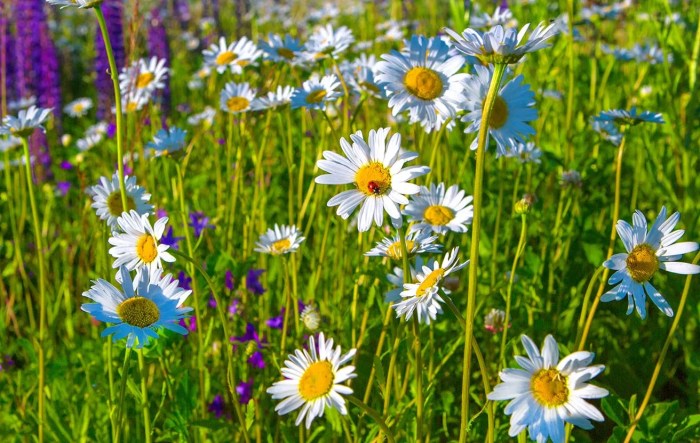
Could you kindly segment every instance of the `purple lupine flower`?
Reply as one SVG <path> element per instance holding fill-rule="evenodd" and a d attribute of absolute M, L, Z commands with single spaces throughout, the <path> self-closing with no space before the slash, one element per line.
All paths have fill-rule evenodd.
<path fill-rule="evenodd" d="M 43 4 L 39 4 L 41 0 L 26 0 L 24 1 L 19 1 L 14 4 L 16 37 L 15 42 L 16 46 L 16 50 L 15 54 L 16 58 L 15 70 L 18 96 L 22 98 L 35 94 L 36 71 L 35 70 L 36 63 L 40 61 L 40 36 L 37 31 L 40 25 L 40 9 L 43 9 Z"/>
<path fill-rule="evenodd" d="M 220 418 L 224 415 L 225 409 L 225 405 L 223 397 L 218 393 L 208 407 L 208 411 L 215 414 L 216 418 Z"/>
<path fill-rule="evenodd" d="M 179 249 L 179 242 L 185 237 L 178 237 L 174 236 L 172 226 L 170 226 L 167 232 L 161 238 L 159 243 L 167 245 L 175 249 Z M 161 218 L 160 216 L 157 218 Z"/>
<path fill-rule="evenodd" d="M 104 119 L 111 114 L 111 109 L 114 104 L 114 94 L 112 81 L 109 74 L 109 64 L 103 39 L 101 33 L 97 32 L 95 38 L 95 48 L 96 54 L 95 63 L 95 67 L 97 75 L 96 80 L 96 85 L 98 93 L 97 106 L 97 115 L 98 119 Z M 123 0 L 104 0 L 101 6 L 104 15 L 107 28 L 114 54 L 117 69 L 121 70 L 125 62 L 125 56 L 123 30 Z"/>
<path fill-rule="evenodd" d="M 159 7 L 155 8 L 150 12 L 149 31 L 149 35 L 148 42 L 149 52 L 151 56 L 156 56 L 160 59 L 165 59 L 167 67 L 171 65 L 171 56 L 166 29 L 163 23 L 163 17 L 161 11 L 168 11 L 164 4 Z M 170 109 L 171 98 L 170 83 L 169 75 L 165 80 L 165 88 L 158 91 L 159 97 L 162 97 L 162 108 L 165 112 L 162 114 L 163 123 Z"/>
<path fill-rule="evenodd" d="M 256 295 L 263 295 L 266 291 L 259 279 L 259 277 L 266 271 L 262 269 L 250 269 L 246 276 L 246 289 Z"/>
<path fill-rule="evenodd" d="M 37 3 L 39 26 L 37 30 L 39 35 L 40 53 L 40 62 L 37 67 L 38 69 L 36 87 L 36 92 L 38 99 L 38 103 L 40 107 L 53 109 L 54 122 L 60 129 L 61 115 L 63 108 L 61 104 L 60 69 L 57 51 L 49 30 L 47 19 L 43 7 L 45 2 L 39 0 Z"/>
<path fill-rule="evenodd" d="M 175 0 L 175 13 L 180 24 L 183 29 L 188 29 L 188 24 L 191 19 L 191 15 L 190 8 L 188 0 Z"/>
<path fill-rule="evenodd" d="M 188 275 L 183 272 L 185 271 L 180 271 L 178 275 L 179 286 L 183 289 L 187 290 L 191 290 L 191 283 L 192 279 Z"/>
<path fill-rule="evenodd" d="M 225 274 L 225 287 L 226 287 L 228 291 L 232 291 L 234 288 L 234 280 L 232 272 L 228 269 Z"/>
<path fill-rule="evenodd" d="M 56 183 L 56 185 L 57 189 L 61 195 L 61 196 L 65 197 L 69 191 L 71 187 L 71 183 L 66 181 L 60 181 Z"/>
<path fill-rule="evenodd" d="M 8 101 L 17 97 L 15 90 L 15 42 L 8 25 L 11 9 L 9 4 L 3 1 L 0 5 L 0 69 L 3 70 L 5 77 L 5 90 Z"/>
<path fill-rule="evenodd" d="M 238 307 L 240 303 L 240 300 L 234 298 L 228 308 L 228 312 L 231 317 L 235 316 L 239 311 Z"/>
<path fill-rule="evenodd" d="M 236 387 L 236 391 L 238 396 L 239 403 L 246 405 L 250 401 L 252 397 L 253 383 L 253 379 L 249 378 L 248 382 L 241 381 Z"/>
<path fill-rule="evenodd" d="M 195 237 L 200 237 L 204 230 L 208 228 L 211 229 L 215 226 L 209 223 L 209 218 L 204 213 L 200 211 L 189 213 L 190 221 L 189 227 L 190 226 L 193 228 Z"/>

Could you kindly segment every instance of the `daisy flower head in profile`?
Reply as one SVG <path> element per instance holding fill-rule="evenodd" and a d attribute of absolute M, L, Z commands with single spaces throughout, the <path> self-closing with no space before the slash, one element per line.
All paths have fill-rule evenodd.
<path fill-rule="evenodd" d="M 525 143 L 515 142 L 506 152 L 505 156 L 509 158 L 516 158 L 521 164 L 534 163 L 539 164 L 541 161 L 542 151 L 536 146 L 534 142 L 529 142 Z"/>
<path fill-rule="evenodd" d="M 127 209 L 122 208 L 119 179 L 118 174 L 114 173 L 111 180 L 106 177 L 101 177 L 98 184 L 87 189 L 87 193 L 92 196 L 93 200 L 92 206 L 96 211 L 97 216 L 101 219 L 106 221 L 108 225 L 113 231 L 119 229 L 117 222 L 118 217 L 128 211 L 134 210 L 140 215 L 148 215 L 153 211 L 153 207 L 149 202 L 151 195 L 143 188 L 137 184 L 136 177 L 125 175 L 125 189 L 127 204 Z"/>
<path fill-rule="evenodd" d="M 476 57 L 485 64 L 510 64 L 517 63 L 525 54 L 537 51 L 550 45 L 547 41 L 557 33 L 556 23 L 552 23 L 546 26 L 541 22 L 529 35 L 526 42 L 524 39 L 531 24 L 526 24 L 519 32 L 517 28 L 505 28 L 499 24 L 486 31 L 479 31 L 469 28 L 465 29 L 461 35 L 449 28 L 443 29 L 454 40 L 456 49 L 465 55 Z"/>
<path fill-rule="evenodd" d="M 166 129 L 161 129 L 157 132 L 152 141 L 148 142 L 145 146 L 150 149 L 149 155 L 156 156 L 166 155 L 183 149 L 186 143 L 185 139 L 187 131 L 174 126 Z"/>
<path fill-rule="evenodd" d="M 327 24 L 318 28 L 309 38 L 305 45 L 304 53 L 308 60 L 319 60 L 329 56 L 336 58 L 347 49 L 354 41 L 354 37 L 351 30 L 345 26 L 341 26 L 335 30 L 331 24 Z"/>
<path fill-rule="evenodd" d="M 220 109 L 231 114 L 236 114 L 246 112 L 251 109 L 251 104 L 255 98 L 256 90 L 251 88 L 247 82 L 243 83 L 229 82 L 225 86 L 220 95 Z"/>
<path fill-rule="evenodd" d="M 593 118 L 591 122 L 593 130 L 599 134 L 601 138 L 608 141 L 614 145 L 619 146 L 622 140 L 622 134 L 617 127 L 612 121 L 608 120 L 601 120 L 597 118 Z"/>
<path fill-rule="evenodd" d="M 629 111 L 625 110 L 614 110 L 604 111 L 594 118 L 595 120 L 603 122 L 613 122 L 622 125 L 622 124 L 632 126 L 646 122 L 660 124 L 664 124 L 665 122 L 661 113 L 655 113 L 648 111 L 638 112 L 636 107 L 632 107 Z"/>
<path fill-rule="evenodd" d="M 565 439 L 565 423 L 569 423 L 587 430 L 594 428 L 589 420 L 602 422 L 604 418 L 600 411 L 584 400 L 601 398 L 608 395 L 608 390 L 587 383 L 606 368 L 602 365 L 589 366 L 596 354 L 586 351 L 574 352 L 560 361 L 558 346 L 551 334 L 547 336 L 541 353 L 537 346 L 529 337 L 522 335 L 521 341 L 529 357 L 515 356 L 516 360 L 522 369 L 506 368 L 499 373 L 501 381 L 488 396 L 488 400 L 512 400 L 505 408 L 505 413 L 511 416 L 509 435 L 515 437 L 527 428 L 530 439 L 539 443 L 545 443 L 550 439 L 555 443 L 563 443 Z"/>
<path fill-rule="evenodd" d="M 63 9 L 69 7 L 74 7 L 84 9 L 96 7 L 100 5 L 103 0 L 45 0 L 50 5 L 59 6 Z"/>
<path fill-rule="evenodd" d="M 493 15 L 484 12 L 480 14 L 473 14 L 470 18 L 470 26 L 474 28 L 489 29 L 493 28 L 495 26 L 504 26 L 507 28 L 517 26 L 517 19 L 515 19 L 510 9 L 506 7 L 497 6 Z"/>
<path fill-rule="evenodd" d="M 528 85 L 522 85 L 524 77 L 519 75 L 501 87 L 495 99 L 488 124 L 489 128 L 488 133 L 497 141 L 497 155 L 506 155 L 507 148 L 515 143 L 525 143 L 525 138 L 535 134 L 535 130 L 528 123 L 537 119 L 538 113 L 535 107 L 535 95 Z M 464 104 L 467 113 L 462 117 L 462 121 L 471 124 L 463 131 L 467 133 L 477 133 L 482 123 L 482 117 L 483 105 L 487 95 L 493 73 L 493 67 L 474 65 L 474 72 L 465 83 L 465 90 L 466 100 Z M 473 151 L 477 148 L 477 138 L 475 138 L 470 146 Z"/>
<path fill-rule="evenodd" d="M 327 203 L 328 207 L 338 206 L 337 214 L 346 220 L 357 206 L 361 205 L 358 221 L 358 228 L 360 232 L 369 230 L 373 222 L 379 227 L 383 225 L 384 211 L 388 213 L 395 227 L 401 226 L 402 222 L 399 205 L 409 204 L 406 195 L 418 194 L 420 187 L 408 181 L 428 173 L 430 168 L 423 166 L 404 167 L 405 162 L 418 158 L 418 153 L 400 150 L 401 137 L 397 132 L 387 141 L 390 128 L 371 129 L 365 142 L 361 130 L 349 136 L 352 144 L 342 137 L 340 143 L 345 157 L 331 151 L 323 151 L 324 158 L 318 161 L 316 166 L 328 173 L 315 178 L 316 183 L 336 185 L 353 184 L 355 189 L 344 191 L 331 198 Z"/>
<path fill-rule="evenodd" d="M 256 97 L 251 104 L 251 109 L 257 111 L 275 108 L 281 106 L 286 105 L 291 103 L 291 98 L 295 90 L 292 86 L 284 86 L 278 85 L 275 91 L 270 91 L 264 96 Z"/>
<path fill-rule="evenodd" d="M 167 59 L 160 59 L 155 56 L 148 60 L 144 59 L 140 59 L 134 62 L 131 66 L 123 68 L 119 76 L 120 86 L 121 90 L 127 92 L 134 92 L 148 95 L 157 89 L 162 89 L 166 87 L 165 78 L 170 70 L 165 66 Z"/>
<path fill-rule="evenodd" d="M 20 110 L 17 116 L 7 115 L 4 118 L 0 127 L 0 135 L 9 135 L 22 138 L 30 136 L 36 128 L 46 131 L 42 125 L 48 118 L 52 111 L 50 108 L 41 108 L 31 105 L 29 108 Z"/>
<path fill-rule="evenodd" d="M 166 295 L 162 286 L 152 281 L 148 272 L 139 273 L 133 281 L 126 267 L 122 265 L 119 269 L 119 279 L 122 289 L 120 290 L 107 281 L 99 278 L 88 291 L 84 292 L 83 296 L 92 300 L 96 303 L 86 303 L 81 306 L 81 310 L 85 311 L 98 321 L 115 324 L 106 328 L 100 336 L 104 337 L 113 334 L 113 340 L 127 339 L 126 347 L 143 348 L 151 338 L 158 339 L 157 331 L 161 327 L 185 336 L 189 331 L 179 324 L 179 320 L 187 317 L 192 308 L 181 306 L 182 302 L 187 296 L 177 298 Z M 173 293 L 182 294 L 182 291 L 168 290 Z"/>
<path fill-rule="evenodd" d="M 624 220 L 618 220 L 616 228 L 627 252 L 615 254 L 603 263 L 606 268 L 616 271 L 609 279 L 608 283 L 617 286 L 601 296 L 601 301 L 606 302 L 627 298 L 628 302 L 627 316 L 635 309 L 642 319 L 646 318 L 646 294 L 661 311 L 668 316 L 673 316 L 673 310 L 658 290 L 649 282 L 659 269 L 683 275 L 700 273 L 700 266 L 679 261 L 684 254 L 698 250 L 699 246 L 697 242 L 686 242 L 676 243 L 686 231 L 673 229 L 681 218 L 677 211 L 667 218 L 667 211 L 664 205 L 648 232 L 646 217 L 639 211 L 634 212 L 632 226 Z"/>
<path fill-rule="evenodd" d="M 454 232 L 463 233 L 467 231 L 467 224 L 471 223 L 473 216 L 472 196 L 466 196 L 465 191 L 460 189 L 458 185 L 453 185 L 445 189 L 445 184 L 441 183 L 437 185 L 431 184 L 429 188 L 421 185 L 420 192 L 412 197 L 408 205 L 404 208 L 403 212 L 408 218 L 408 222 L 414 222 L 413 229 L 429 231 L 442 235 L 450 231 Z"/>
<path fill-rule="evenodd" d="M 239 40 L 226 44 L 226 37 L 220 37 L 218 44 L 214 43 L 207 49 L 203 51 L 204 59 L 207 66 L 222 74 L 228 69 L 231 73 L 236 74 L 242 73 L 244 67 L 254 62 L 260 56 L 261 52 L 253 42 L 243 35 Z"/>
<path fill-rule="evenodd" d="M 462 56 L 448 57 L 449 46 L 438 38 L 427 38 L 423 36 L 413 36 L 407 44 L 405 52 L 393 51 L 389 54 L 382 55 L 382 60 L 376 64 L 375 77 L 380 87 L 385 88 L 389 99 L 389 105 L 394 116 L 404 111 L 409 111 L 411 123 L 420 123 L 428 132 L 440 128 L 445 121 L 455 117 L 464 100 L 464 84 L 467 74 L 458 73 L 465 61 Z"/>
<path fill-rule="evenodd" d="M 393 285 L 393 289 L 390 289 L 385 295 L 385 303 L 396 303 L 402 299 L 401 294 L 404 290 L 403 286 L 405 281 L 402 267 L 397 266 L 393 268 L 392 272 L 386 275 L 387 280 Z M 415 264 L 409 266 L 411 277 L 411 282 L 416 283 L 417 281 L 417 276 L 422 270 L 423 264 L 432 269 L 434 265 L 435 261 L 432 257 L 426 261 L 423 260 L 422 256 L 418 255 L 415 258 Z M 448 288 L 443 288 L 444 293 L 448 296 L 451 292 Z"/>
<path fill-rule="evenodd" d="M 413 226 L 406 236 L 406 247 L 409 258 L 424 253 L 438 253 L 442 251 L 442 245 L 434 243 L 438 237 L 433 235 L 428 231 L 424 231 L 417 229 Z M 403 256 L 403 252 L 399 234 L 392 237 L 386 237 L 376 244 L 376 247 L 365 253 L 366 256 L 388 257 L 394 260 L 402 260 Z"/>
<path fill-rule="evenodd" d="M 175 258 L 168 252 L 169 246 L 159 242 L 163 234 L 168 218 L 163 216 L 152 226 L 146 214 L 142 215 L 133 209 L 117 218 L 117 224 L 121 231 L 114 233 L 108 240 L 113 247 L 108 252 L 116 259 L 112 267 L 117 268 L 123 265 L 130 271 L 136 270 L 140 273 L 144 267 L 149 271 L 156 269 L 162 269 L 162 261 L 174 262 Z"/>
<path fill-rule="evenodd" d="M 125 113 L 133 113 L 142 110 L 145 105 L 149 103 L 152 97 L 152 92 L 144 90 L 140 91 L 134 90 L 125 92 L 122 96 L 122 106 Z"/>
<path fill-rule="evenodd" d="M 270 33 L 267 41 L 260 40 L 259 44 L 265 58 L 274 62 L 279 62 L 293 64 L 297 62 L 300 55 L 303 50 L 303 46 L 300 44 L 299 40 L 293 37 L 288 34 L 283 37 L 276 34 Z"/>
<path fill-rule="evenodd" d="M 416 276 L 416 281 L 412 283 L 407 283 L 403 285 L 404 290 L 400 293 L 402 300 L 392 305 L 396 311 L 397 317 L 403 317 L 408 321 L 415 313 L 420 323 L 430 324 L 442 310 L 441 305 L 444 301 L 440 295 L 444 290 L 442 283 L 447 276 L 464 268 L 470 260 L 460 263 L 456 262 L 460 248 L 455 247 L 443 258 L 442 262 L 438 261 L 432 262 L 432 266 L 423 266 Z"/>
<path fill-rule="evenodd" d="M 92 108 L 93 104 L 92 99 L 84 97 L 75 100 L 69 103 L 64 107 L 64 111 L 71 117 L 81 117 L 85 115 L 88 110 Z"/>
<path fill-rule="evenodd" d="M 274 383 L 267 391 L 274 400 L 283 400 L 276 405 L 275 409 L 281 416 L 302 407 L 294 424 L 298 426 L 304 421 L 308 430 L 316 417 L 322 417 L 327 407 L 334 408 L 343 415 L 347 414 L 345 400 L 341 395 L 349 395 L 353 393 L 352 389 L 342 383 L 356 376 L 354 366 L 345 364 L 351 361 L 357 350 L 353 349 L 342 355 L 340 346 L 333 348 L 333 339 L 326 339 L 321 331 L 318 336 L 318 348 L 314 336 L 309 337 L 308 349 L 297 349 L 294 354 L 290 354 L 285 362 L 281 372 L 285 379 Z"/>
<path fill-rule="evenodd" d="M 275 255 L 279 255 L 295 252 L 306 238 L 301 235 L 301 231 L 297 229 L 294 225 L 290 226 L 284 225 L 280 226 L 275 224 L 274 228 L 268 229 L 265 233 L 261 235 L 256 245 L 255 251 Z"/>
<path fill-rule="evenodd" d="M 342 96 L 341 85 L 337 76 L 332 74 L 321 77 L 315 74 L 301 85 L 303 86 L 295 90 L 291 97 L 291 108 L 296 109 L 302 107 L 310 109 L 314 109 L 325 110 L 327 102 L 333 102 Z"/>

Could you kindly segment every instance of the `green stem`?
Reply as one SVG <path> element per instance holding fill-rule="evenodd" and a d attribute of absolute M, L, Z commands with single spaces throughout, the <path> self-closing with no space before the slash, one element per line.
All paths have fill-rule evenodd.
<path fill-rule="evenodd" d="M 106 53 L 108 58 L 110 74 L 113 84 L 115 100 L 116 133 L 117 147 L 118 174 L 120 186 L 120 192 L 123 210 L 128 207 L 127 201 L 124 172 L 123 155 L 123 126 L 122 103 L 118 75 L 118 70 L 104 16 L 101 4 L 94 8 L 104 43 Z"/>
<path fill-rule="evenodd" d="M 657 362 L 651 379 L 647 388 L 646 394 L 628 431 L 624 443 L 629 443 L 631 440 L 637 425 L 643 414 L 650 400 L 651 396 L 659 375 L 668 350 L 670 346 L 679 323 L 686 303 L 689 292 L 692 275 L 687 275 L 685 284 L 681 299 L 679 304 L 678 311 L 671 326 Z M 697 253 L 692 263 L 697 264 L 700 259 L 700 253 Z"/>
<path fill-rule="evenodd" d="M 483 177 L 487 137 L 491 112 L 496 99 L 500 83 L 506 68 L 506 64 L 497 64 L 484 102 L 480 127 L 479 131 L 476 158 L 476 167 L 474 183 L 474 214 L 472 224 L 472 230 L 470 256 L 471 261 L 469 270 L 465 336 L 462 375 L 461 409 L 459 442 L 464 443 L 467 439 L 467 432 L 470 396 L 469 395 L 472 345 L 474 320 L 476 300 L 479 242 L 479 237 L 481 230 L 481 218 L 483 189 Z"/>
<path fill-rule="evenodd" d="M 511 299 L 513 285 L 515 277 L 515 272 L 525 245 L 527 229 L 527 218 L 526 214 L 521 214 L 521 228 L 520 237 L 511 269 L 508 285 L 506 299 L 506 304 L 503 329 L 499 357 L 499 367 L 501 368 L 505 367 L 505 350 L 510 319 Z"/>
<path fill-rule="evenodd" d="M 379 426 L 387 438 L 388 442 L 392 443 L 396 442 L 394 436 L 390 429 L 382 418 L 379 412 L 370 407 L 362 401 L 352 395 L 348 395 L 347 397 L 349 401 L 357 406 L 370 416 Z"/>
<path fill-rule="evenodd" d="M 148 402 L 147 379 L 147 374 L 142 347 L 138 351 L 138 360 L 140 376 L 141 398 L 142 396 L 141 402 L 144 426 L 145 443 L 151 443 L 151 433 L 150 414 Z"/>
<path fill-rule="evenodd" d="M 30 151 L 27 137 L 22 137 L 22 143 L 24 152 L 26 180 L 30 201 L 35 242 L 39 271 L 39 303 L 40 307 L 39 320 L 39 367 L 38 410 L 39 425 L 38 434 L 39 442 L 43 442 L 44 437 L 45 405 L 45 349 L 46 327 L 46 309 L 45 286 L 45 265 L 44 261 L 45 255 L 42 241 L 41 228 L 34 191 L 34 186 L 32 180 L 32 172 Z"/>
<path fill-rule="evenodd" d="M 114 442 L 118 443 L 120 438 L 121 428 L 122 419 L 124 411 L 124 403 L 126 387 L 127 382 L 130 359 L 131 348 L 127 347 L 126 349 L 123 366 L 122 368 L 120 390 L 120 398 L 118 408 L 117 420 L 116 425 L 116 429 L 114 437 Z"/>
<path fill-rule="evenodd" d="M 421 345 L 419 324 L 417 315 L 414 315 L 413 320 L 413 329 L 415 340 L 414 339 L 416 367 L 415 371 L 416 381 L 416 388 L 417 392 L 416 399 L 417 416 L 416 431 L 416 441 L 421 443 L 423 436 L 423 405 L 424 407 L 422 372 L 423 369 L 422 364 L 422 352 Z"/>

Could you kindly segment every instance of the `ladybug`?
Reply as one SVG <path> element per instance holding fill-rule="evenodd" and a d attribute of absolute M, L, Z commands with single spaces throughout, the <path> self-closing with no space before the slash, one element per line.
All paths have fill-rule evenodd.
<path fill-rule="evenodd" d="M 369 191 L 376 195 L 382 194 L 381 193 L 382 191 L 380 187 L 377 183 L 373 181 L 369 181 L 368 186 Z"/>

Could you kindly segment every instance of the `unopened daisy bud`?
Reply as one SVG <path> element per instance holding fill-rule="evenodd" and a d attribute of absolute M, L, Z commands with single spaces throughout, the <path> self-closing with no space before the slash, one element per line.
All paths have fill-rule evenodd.
<path fill-rule="evenodd" d="M 318 311 L 315 306 L 311 305 L 307 305 L 301 314 L 301 320 L 304 324 L 310 331 L 314 331 L 318 329 L 320 322 L 320 315 Z"/>
<path fill-rule="evenodd" d="M 518 215 L 526 214 L 529 213 L 532 205 L 531 200 L 527 199 L 524 196 L 522 199 L 515 203 L 514 212 Z"/>
<path fill-rule="evenodd" d="M 486 330 L 494 334 L 496 334 L 502 331 L 504 327 L 505 317 L 505 311 L 493 308 L 484 318 L 484 326 Z"/>
<path fill-rule="evenodd" d="M 72 141 L 72 136 L 69 134 L 64 134 L 61 138 L 61 142 L 64 147 L 68 147 Z"/>

